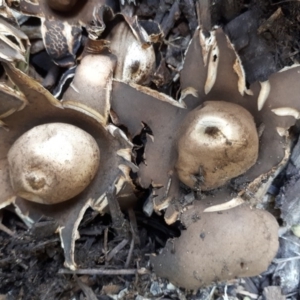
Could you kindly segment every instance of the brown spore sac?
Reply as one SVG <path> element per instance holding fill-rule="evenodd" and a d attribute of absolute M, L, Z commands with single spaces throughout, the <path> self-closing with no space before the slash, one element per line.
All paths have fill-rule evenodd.
<path fill-rule="evenodd" d="M 247 277 L 256 276 L 263 272 L 267 269 L 278 250 L 278 231 L 279 227 L 275 218 L 268 212 L 257 209 L 252 209 L 245 204 L 223 212 L 199 213 L 200 219 L 192 223 L 187 229 L 182 231 L 181 236 L 177 239 L 168 242 L 161 254 L 150 257 L 154 268 L 154 272 L 159 276 L 168 279 L 173 283 L 181 287 L 192 290 L 207 286 L 216 282 L 229 280 L 238 277 Z M 196 210 L 204 211 L 198 206 L 185 213 L 193 216 Z"/>

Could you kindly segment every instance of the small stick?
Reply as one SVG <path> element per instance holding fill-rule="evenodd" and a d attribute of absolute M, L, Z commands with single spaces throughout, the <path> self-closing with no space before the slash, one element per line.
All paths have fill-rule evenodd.
<path fill-rule="evenodd" d="M 54 281 L 48 289 L 47 292 L 46 292 L 41 300 L 46 300 L 48 296 L 48 295 L 52 289 L 53 289 L 56 284 L 56 281 Z"/>
<path fill-rule="evenodd" d="M 123 239 L 116 247 L 112 249 L 112 250 L 107 256 L 107 261 L 109 261 L 121 250 L 127 245 L 128 241 L 128 239 Z"/>
<path fill-rule="evenodd" d="M 140 245 L 140 239 L 138 235 L 138 227 L 136 217 L 133 209 L 131 208 L 129 209 L 128 210 L 128 214 L 130 222 L 131 229 L 134 240 L 134 242 L 138 245 Z"/>
<path fill-rule="evenodd" d="M 108 240 L 108 228 L 105 228 L 104 235 L 104 250 L 105 264 L 107 264 L 107 260 L 108 246 L 107 248 Z"/>
<path fill-rule="evenodd" d="M 299 2 L 299 0 L 283 0 L 285 1 L 280 1 L 275 3 L 271 3 L 271 5 L 274 5 L 272 6 L 277 5 L 289 2 Z"/>
<path fill-rule="evenodd" d="M 173 28 L 175 23 L 179 18 L 181 14 L 181 12 L 179 6 L 179 1 L 175 1 L 172 6 L 167 17 L 163 19 L 161 26 L 163 32 L 165 37 L 169 34 L 170 30 Z"/>
<path fill-rule="evenodd" d="M 3 213 L 1 210 L 0 215 L 0 230 L 6 233 L 11 236 L 13 236 L 16 234 L 12 231 L 2 223 Z"/>
<path fill-rule="evenodd" d="M 85 294 L 86 298 L 87 299 L 92 300 L 96 300 L 98 299 L 93 290 L 88 286 L 79 279 L 81 278 L 78 278 L 75 274 L 74 276 L 76 281 L 78 285 L 84 294 Z"/>
<path fill-rule="evenodd" d="M 274 22 L 280 17 L 284 15 L 283 14 L 281 7 L 279 7 L 265 22 L 261 25 L 260 26 L 257 31 L 259 35 L 260 34 L 264 32 L 272 27 Z"/>
<path fill-rule="evenodd" d="M 189 27 L 192 32 L 194 32 L 197 27 L 197 20 L 196 15 L 195 4 L 193 0 L 182 0 L 180 3 L 181 10 L 183 14 L 188 21 Z"/>
<path fill-rule="evenodd" d="M 123 267 L 128 268 L 129 266 L 131 261 L 134 248 L 134 244 L 135 244 L 134 238 L 132 238 L 129 251 L 128 254 L 125 264 L 125 266 Z"/>
<path fill-rule="evenodd" d="M 70 274 L 89 275 L 105 275 L 103 276 L 109 275 L 107 276 L 116 275 L 133 275 L 138 274 L 143 275 L 149 273 L 149 271 L 144 268 L 140 268 L 142 269 L 119 269 L 115 270 L 101 269 L 79 269 L 74 271 L 67 269 L 60 269 L 58 273 L 59 274 Z"/>
<path fill-rule="evenodd" d="M 0 224 L 0 230 L 6 233 L 11 236 L 15 236 L 15 233 L 8 228 L 4 225 L 1 223 Z"/>

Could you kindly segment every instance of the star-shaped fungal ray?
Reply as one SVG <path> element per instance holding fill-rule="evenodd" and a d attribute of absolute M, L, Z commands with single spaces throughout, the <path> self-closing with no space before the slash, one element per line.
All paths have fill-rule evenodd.
<path fill-rule="evenodd" d="M 115 56 L 107 52 L 103 53 L 100 50 L 95 53 L 88 53 L 84 56 L 76 70 L 74 78 L 71 84 L 64 94 L 63 97 L 63 104 L 68 106 L 75 105 L 80 106 L 80 102 L 98 112 L 102 115 L 104 124 L 108 124 L 111 96 L 111 90 L 113 77 L 113 73 L 116 62 Z"/>
<path fill-rule="evenodd" d="M 176 160 L 176 149 L 175 144 L 178 125 L 188 112 L 184 103 L 180 103 L 165 95 L 144 87 L 142 87 L 134 84 L 130 85 L 114 80 L 112 92 L 112 109 L 117 115 L 120 123 L 127 127 L 132 137 L 140 133 L 143 127 L 142 122 L 148 125 L 151 129 L 153 136 L 148 136 L 144 154 L 145 163 L 140 163 L 138 174 L 141 186 L 147 189 L 151 184 L 154 188 L 154 209 L 158 211 L 167 208 L 171 202 L 176 202 L 179 198 L 179 183 L 174 168 Z M 169 218 L 174 219 L 174 211 Z"/>

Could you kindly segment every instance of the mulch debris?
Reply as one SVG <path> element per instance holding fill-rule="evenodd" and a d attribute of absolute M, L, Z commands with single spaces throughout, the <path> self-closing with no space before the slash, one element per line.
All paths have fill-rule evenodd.
<path fill-rule="evenodd" d="M 261 299 L 270 300 L 299 299 L 300 265 L 299 255 L 300 251 L 300 239 L 289 233 L 282 234 L 281 247 L 275 263 L 263 276 L 234 280 L 230 283 L 206 288 L 193 294 L 179 289 L 165 280 L 158 278 L 152 273 L 148 258 L 150 254 L 158 251 L 169 239 L 180 235 L 181 224 L 166 226 L 162 217 L 156 216 L 146 217 L 143 211 L 143 204 L 147 202 L 146 191 L 142 191 L 143 196 L 134 210 L 124 212 L 127 234 L 116 229 L 114 219 L 107 215 L 101 216 L 91 210 L 87 211 L 79 228 L 80 238 L 76 241 L 75 258 L 78 265 L 78 271 L 74 273 L 63 268 L 64 257 L 58 235 L 51 234 L 56 225 L 52 220 L 43 219 L 30 230 L 9 210 L 3 211 L 0 235 L 0 299 L 43 299 L 87 299 L 91 300 L 132 299 L 138 300 L 157 299 L 164 300 L 171 299 L 190 300 L 219 299 Z M 296 1 L 248 0 L 217 0 L 210 3 L 211 25 L 223 26 L 237 50 L 244 65 L 248 84 L 258 81 L 265 81 L 270 74 L 300 61 L 299 35 L 300 31 L 300 3 Z M 140 19 L 147 20 L 152 19 L 159 24 L 165 36 L 160 48 L 156 50 L 160 57 L 160 63 L 153 77 L 151 87 L 178 98 L 178 80 L 186 49 L 198 24 L 197 15 L 199 4 L 192 0 L 171 1 L 167 0 L 138 0 L 136 13 Z M 277 208 L 281 210 L 281 218 L 287 223 L 293 218 L 292 224 L 299 223 L 299 204 L 298 198 L 300 186 L 299 157 L 300 147 L 298 142 L 290 163 L 274 182 L 272 192 L 276 198 Z M 41 77 L 44 77 L 53 66 L 45 52 L 40 52 L 31 59 Z M 55 88 L 51 81 L 45 85 L 50 89 Z M 295 127 L 296 136 L 300 131 Z M 56 68 L 50 72 L 57 72 Z"/>

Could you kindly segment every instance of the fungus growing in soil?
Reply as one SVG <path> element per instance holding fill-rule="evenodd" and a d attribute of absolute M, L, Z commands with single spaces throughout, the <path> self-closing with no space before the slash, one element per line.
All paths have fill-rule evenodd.
<path fill-rule="evenodd" d="M 181 74 L 182 99 L 176 101 L 172 98 L 132 82 L 126 83 L 112 80 L 112 73 L 114 62 L 111 56 L 102 58 L 108 61 L 107 86 L 99 86 L 94 77 L 87 83 L 102 95 L 106 88 L 107 94 L 103 99 L 104 105 L 99 108 L 97 101 L 86 102 L 85 95 L 80 90 L 84 88 L 84 64 L 87 60 L 89 69 L 91 62 L 88 51 L 82 61 L 82 67 L 75 76 L 73 84 L 65 94 L 62 103 L 57 100 L 36 82 L 6 61 L 3 65 L 7 74 L 25 96 L 28 102 L 23 101 L 20 110 L 11 115 L 5 114 L 3 118 L 9 130 L 1 132 L 0 149 L 0 183 L 4 192 L 0 198 L 0 209 L 12 203 L 18 214 L 29 226 L 43 215 L 51 217 L 57 222 L 66 259 L 65 265 L 73 270 L 77 267 L 74 261 L 74 243 L 78 236 L 77 229 L 85 210 L 89 207 L 102 212 L 107 203 L 107 188 L 114 183 L 120 200 L 133 196 L 129 170 L 135 166 L 130 162 L 133 145 L 126 137 L 123 131 L 108 123 L 108 113 L 111 109 L 113 120 L 119 124 L 126 126 L 131 137 L 141 134 L 144 125 L 150 128 L 144 153 L 144 162 L 140 164 L 137 179 L 142 187 L 147 188 L 151 187 L 153 209 L 159 213 L 165 209 L 164 217 L 168 225 L 185 216 L 180 216 L 190 202 L 186 200 L 186 193 L 180 189 L 181 180 L 192 189 L 193 199 L 197 198 L 203 190 L 219 188 L 204 194 L 207 202 L 212 204 L 229 200 L 250 200 L 253 205 L 265 192 L 271 180 L 287 161 L 289 150 L 288 129 L 300 115 L 300 105 L 297 100 L 298 67 L 273 75 L 268 82 L 263 83 L 260 88 L 256 85 L 247 90 L 242 66 L 232 46 L 221 29 L 217 29 L 207 38 L 198 29 L 189 48 Z M 69 196 L 63 197 L 64 202 L 54 205 L 49 205 L 45 212 L 45 205 L 26 200 L 23 193 L 17 188 L 9 164 L 13 165 L 9 154 L 14 152 L 14 144 L 22 134 L 28 135 L 33 128 L 58 123 L 66 123 L 77 127 L 93 137 L 99 149 L 101 161 L 91 182 L 77 190 L 78 194 L 68 201 Z M 215 108 L 220 105 L 220 114 L 227 110 L 233 111 L 237 109 L 239 117 L 226 118 L 229 127 L 224 131 L 211 123 L 197 133 L 209 135 L 208 146 L 214 146 L 210 159 L 205 159 L 210 153 L 205 153 L 197 163 L 190 163 L 192 170 L 186 170 L 187 162 L 182 167 L 182 161 L 187 159 L 187 155 L 195 156 L 194 151 L 190 154 L 183 151 L 187 144 L 184 140 L 190 129 L 190 118 L 200 117 L 200 124 L 203 113 L 213 108 L 209 117 L 218 115 Z M 274 254 L 276 246 L 275 239 L 276 221 L 266 213 L 257 211 L 249 212 L 249 208 L 243 206 L 224 213 L 226 217 L 245 219 L 251 215 L 260 231 L 258 243 L 265 241 L 264 221 L 270 223 L 270 247 L 271 256 L 262 263 L 264 268 Z M 233 268 L 229 275 L 247 276 L 261 271 L 261 269 L 251 269 L 251 273 L 238 273 L 235 262 L 228 265 Z M 32 8 L 40 10 L 40 6 L 32 3 L 26 8 L 26 1 L 20 1 L 21 10 Z M 229 273 L 217 278 L 208 277 L 201 280 L 206 284 L 211 280 L 228 279 Z M 207 225 L 217 236 L 220 232 L 216 228 L 217 221 Z M 184 241 L 184 236 L 192 235 L 192 224 L 177 242 Z M 31 182 L 39 187 L 43 180 L 36 180 L 37 174 Z M 127 186 L 131 187 L 131 193 L 122 194 L 123 189 Z M 245 231 L 249 230 L 249 226 L 243 222 L 242 227 Z M 245 266 L 245 256 L 241 256 L 242 262 L 239 267 Z M 187 270 L 187 279 L 195 274 Z M 290 87 L 287 91 L 281 88 L 280 84 Z M 240 214 L 232 216 L 232 212 L 240 210 Z M 235 127 L 239 122 L 237 131 L 227 129 Z M 221 141 L 221 151 L 217 151 L 220 147 L 216 140 Z M 253 249 L 254 260 L 258 253 Z M 177 265 L 173 272 L 180 272 Z M 246 147 L 251 153 L 244 154 Z M 80 97 L 75 97 L 78 88 Z M 211 247 L 222 247 L 214 243 Z M 203 216 L 203 220 L 207 219 L 206 212 Z M 207 151 L 205 146 L 201 152 Z M 196 222 L 200 228 L 202 223 Z M 197 212 L 194 207 L 191 212 Z"/>
<path fill-rule="evenodd" d="M 255 276 L 266 270 L 275 256 L 279 247 L 278 236 L 278 231 L 279 227 L 275 218 L 268 212 L 257 209 L 252 209 L 245 204 L 225 211 L 221 214 L 217 212 L 203 213 L 203 206 L 197 205 L 183 214 L 182 219 L 183 223 L 188 222 L 189 224 L 187 230 L 183 230 L 179 238 L 168 242 L 162 253 L 156 256 L 151 256 L 151 261 L 154 267 L 154 271 L 157 275 L 168 279 L 178 286 L 191 290 L 195 290 L 217 282 L 224 281 L 238 277 L 248 277 Z M 198 216 L 198 220 L 191 221 L 194 215 Z"/>
<path fill-rule="evenodd" d="M 146 141 L 144 155 L 144 162 L 139 165 L 139 180 L 142 187 L 152 187 L 153 209 L 158 212 L 165 211 L 164 216 L 167 223 L 172 223 L 179 219 L 184 207 L 190 203 L 185 197 L 185 193 L 180 189 L 180 176 L 193 191 L 201 192 L 201 188 L 205 190 L 220 187 L 212 193 L 204 194 L 208 202 L 215 203 L 214 198 L 222 194 L 222 202 L 232 200 L 239 205 L 243 200 L 248 200 L 254 205 L 264 196 L 272 180 L 285 164 L 289 156 L 290 148 L 288 128 L 294 124 L 299 115 L 300 103 L 297 98 L 297 81 L 299 77 L 297 66 L 272 75 L 269 80 L 260 85 L 256 84 L 247 89 L 243 68 L 234 48 L 222 30 L 218 28 L 210 33 L 210 37 L 205 37 L 201 30 L 197 30 L 187 52 L 183 68 L 181 72 L 181 86 L 182 94 L 187 95 L 182 101 L 175 101 L 169 97 L 146 88 L 130 84 L 130 86 L 114 81 L 112 91 L 112 109 L 118 117 L 118 122 L 126 125 L 131 135 L 135 136 L 141 132 L 142 128 L 141 124 L 147 124 L 151 131 L 151 135 Z M 182 175 L 181 161 L 194 153 L 187 153 L 183 159 L 182 149 L 189 145 L 182 145 L 186 132 L 182 127 L 189 113 L 193 115 L 207 106 L 207 101 L 227 103 L 241 107 L 253 117 L 254 123 L 250 124 L 248 118 L 243 118 L 241 129 L 250 126 L 252 132 L 248 139 L 250 153 L 241 164 L 237 161 L 231 165 L 232 174 L 227 176 L 223 161 L 234 161 L 237 157 L 232 149 L 233 157 L 227 157 L 228 151 L 223 151 L 223 159 L 218 159 L 219 151 L 212 151 L 210 161 L 215 160 L 215 166 L 207 172 L 206 160 L 207 150 L 199 164 L 189 164 L 193 168 Z M 236 142 L 223 137 L 223 145 L 229 148 L 234 149 Z M 237 142 L 241 145 L 245 145 L 244 137 L 239 137 Z M 191 200 L 200 196 L 195 193 Z M 222 178 L 221 182 L 217 183 L 216 178 Z M 125 107 L 131 107 L 130 111 Z M 214 146 L 211 142 L 209 147 Z"/>
<path fill-rule="evenodd" d="M 56 222 L 65 254 L 65 266 L 72 269 L 77 268 L 74 259 L 74 245 L 78 235 L 77 229 L 86 209 L 90 207 L 102 213 L 108 204 L 106 194 L 111 185 L 115 185 L 116 196 L 122 206 L 127 206 L 135 200 L 134 188 L 129 175 L 130 170 L 136 171 L 137 167 L 131 162 L 132 144 L 121 130 L 108 122 L 113 71 L 115 66 L 115 57 L 106 50 L 107 44 L 106 40 L 88 41 L 85 49 L 84 56 L 71 85 L 64 95 L 63 101 L 59 102 L 39 84 L 8 62 L 16 60 L 13 53 L 2 58 L 6 73 L 21 92 L 17 92 L 6 85 L 2 89 L 5 97 L 0 113 L 0 125 L 10 130 L 0 135 L 0 184 L 4 192 L 0 199 L 0 209 L 13 203 L 16 212 L 29 227 L 44 216 L 52 218 Z M 20 9 L 30 11 L 43 19 L 39 13 L 47 13 L 49 6 L 46 11 L 40 8 L 46 3 L 32 4 L 21 1 Z M 56 53 L 68 63 L 68 53 Z M 64 25 L 71 29 L 67 21 L 76 21 L 69 14 Z M 70 129 L 74 134 L 64 137 Z M 24 53 L 20 53 L 20 59 L 24 60 Z M 99 166 L 99 152 L 102 160 Z M 73 48 L 67 45 L 68 51 Z M 71 158 L 71 153 L 77 154 Z M 108 66 L 104 71 L 103 65 Z M 95 72 L 92 77 L 90 71 Z M 54 19 L 54 25 L 58 25 Z"/>
<path fill-rule="evenodd" d="M 118 117 L 119 122 L 126 125 L 132 136 L 139 134 L 142 128 L 141 124 L 146 124 L 150 129 L 144 152 L 144 163 L 140 163 L 138 175 L 142 187 L 152 187 L 153 209 L 159 212 L 165 210 L 164 217 L 168 225 L 179 219 L 188 227 L 178 240 L 173 241 L 175 253 L 171 253 L 172 247 L 170 242 L 159 256 L 152 259 L 157 274 L 189 289 L 194 289 L 210 284 L 214 281 L 231 279 L 237 276 L 251 276 L 258 275 L 268 267 L 278 248 L 277 230 L 278 226 L 276 219 L 267 212 L 252 209 L 248 205 L 239 206 L 247 201 L 253 206 L 261 202 L 272 180 L 285 165 L 289 157 L 291 144 L 288 130 L 300 116 L 299 86 L 300 66 L 296 65 L 271 76 L 269 80 L 259 85 L 255 84 L 246 89 L 244 70 L 236 53 L 223 31 L 219 28 L 210 33 L 207 39 L 201 30 L 197 31 L 189 47 L 181 74 L 181 89 L 183 95 L 192 94 L 177 102 L 166 96 L 141 87 L 114 82 L 112 92 L 112 108 Z M 246 117 L 228 119 L 228 125 L 233 127 L 237 119 L 240 123 L 240 134 L 248 127 L 251 133 L 244 139 L 245 134 L 231 140 L 227 138 L 227 133 L 206 124 L 197 131 L 197 127 L 210 107 L 218 108 L 210 111 L 209 117 L 226 112 L 229 105 L 233 112 L 236 107 L 242 107 Z M 192 145 L 188 144 L 192 135 L 201 136 L 210 134 L 206 148 L 201 145 L 206 143 L 200 139 L 203 158 L 198 151 L 198 147 L 189 152 Z M 235 152 L 236 143 L 250 150 L 249 155 L 244 154 L 243 161 Z M 196 204 L 191 206 L 192 201 L 203 197 L 208 207 L 199 211 Z M 195 224 L 187 224 L 184 219 L 187 213 L 200 218 Z M 191 197 L 186 197 L 186 189 L 180 189 L 180 179 L 192 189 Z M 199 161 L 191 162 L 190 157 L 199 155 Z M 214 137 L 223 143 L 222 152 Z M 234 171 L 227 175 L 227 167 Z M 147 212 L 151 212 L 147 206 Z"/>
<path fill-rule="evenodd" d="M 4 117 L 3 121 L 9 130 L 1 128 L 0 143 L 0 184 L 2 192 L 0 198 L 0 209 L 12 204 L 16 212 L 26 224 L 30 227 L 44 216 L 52 218 L 56 223 L 65 255 L 65 266 L 71 269 L 75 269 L 74 254 L 75 241 L 78 237 L 77 229 L 85 211 L 89 207 L 102 213 L 108 204 L 106 194 L 111 185 L 115 185 L 117 198 L 121 201 L 127 201 L 134 197 L 132 184 L 129 175 L 131 163 L 131 153 L 132 145 L 121 130 L 111 124 L 103 123 L 104 117 L 98 112 L 86 105 L 82 104 L 78 106 L 58 101 L 38 83 L 11 64 L 3 62 L 6 73 L 27 99 L 22 105 L 22 109 Z M 58 203 L 47 205 L 35 202 Z M 99 152 L 101 157 L 101 162 L 99 165 Z"/>

